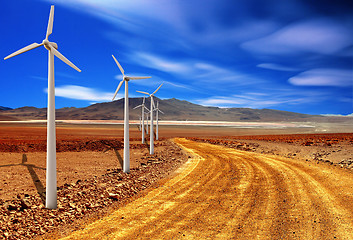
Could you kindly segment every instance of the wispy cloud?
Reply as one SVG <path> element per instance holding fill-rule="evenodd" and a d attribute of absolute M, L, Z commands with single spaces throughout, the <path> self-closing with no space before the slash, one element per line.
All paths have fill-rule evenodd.
<path fill-rule="evenodd" d="M 347 70 L 331 69 L 313 69 L 308 71 L 303 72 L 289 79 L 289 82 L 294 85 L 301 86 L 326 86 L 345 87 L 353 85 L 353 75 L 352 71 Z"/>
<path fill-rule="evenodd" d="M 55 91 L 55 95 L 61 97 L 78 100 L 83 100 L 92 102 L 96 102 L 111 101 L 114 93 L 109 92 L 105 92 L 98 90 L 90 88 L 80 86 L 72 85 L 66 85 L 62 86 L 56 87 Z M 121 98 L 123 96 L 120 94 L 118 94 L 117 98 Z M 43 90 L 47 93 L 47 88 Z"/>
<path fill-rule="evenodd" d="M 271 94 L 267 93 L 257 92 L 250 92 L 228 96 L 214 96 L 209 98 L 201 99 L 196 100 L 196 102 L 202 105 L 210 106 L 227 107 L 239 107 L 256 108 L 260 108 L 277 107 L 286 105 L 295 105 L 315 102 L 322 101 L 324 93 L 312 92 L 298 92 L 294 93 L 288 89 L 278 89 L 277 91 L 273 91 Z"/>
<path fill-rule="evenodd" d="M 137 64 L 169 74 L 173 75 L 180 80 L 185 80 L 189 82 L 188 84 L 191 85 L 203 84 L 203 88 L 209 86 L 213 88 L 215 83 L 219 85 L 224 84 L 230 84 L 229 87 L 236 85 L 240 86 L 244 85 L 257 84 L 263 81 L 248 74 L 243 73 L 234 69 L 222 67 L 195 59 L 176 60 L 145 52 L 137 52 L 132 54 L 131 55 L 131 60 L 136 62 Z"/>
<path fill-rule="evenodd" d="M 345 117 L 353 117 L 353 113 L 345 115 L 339 114 L 320 114 L 323 116 L 330 116 Z"/>
<path fill-rule="evenodd" d="M 131 60 L 132 60 L 141 65 L 161 71 L 178 74 L 185 74 L 190 73 L 190 68 L 187 64 L 175 61 L 168 59 L 155 55 L 144 52 L 137 52 L 131 55 Z"/>
<path fill-rule="evenodd" d="M 43 81 L 46 81 L 47 83 L 48 79 L 47 77 L 35 76 L 31 76 L 31 78 Z"/>
<path fill-rule="evenodd" d="M 267 69 L 279 71 L 299 71 L 299 69 L 298 68 L 288 67 L 278 64 L 272 63 L 260 63 L 262 64 L 258 64 L 257 67 Z"/>
<path fill-rule="evenodd" d="M 352 44 L 353 37 L 350 30 L 338 23 L 329 19 L 315 19 L 291 24 L 283 28 L 268 36 L 243 43 L 242 47 L 250 51 L 268 54 L 294 54 L 310 52 L 322 54 L 335 54 Z"/>

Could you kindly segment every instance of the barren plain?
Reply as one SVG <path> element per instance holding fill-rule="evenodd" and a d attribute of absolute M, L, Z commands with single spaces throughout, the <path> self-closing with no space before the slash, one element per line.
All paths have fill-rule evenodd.
<path fill-rule="evenodd" d="M 353 185 L 352 180 L 353 132 L 351 127 L 325 124 L 291 127 L 246 127 L 160 125 L 160 140 L 156 142 L 156 154 L 148 155 L 148 144 L 141 144 L 140 133 L 136 125 L 130 126 L 132 171 L 129 175 L 121 172 L 123 125 L 103 124 L 78 124 L 60 123 L 57 128 L 58 210 L 48 210 L 44 208 L 45 186 L 46 130 L 45 123 L 0 123 L 0 209 L 1 215 L 0 236 L 6 239 L 57 238 L 68 236 L 73 230 L 92 229 L 90 224 L 104 216 L 117 216 L 115 211 L 124 211 L 144 201 L 157 192 L 175 188 L 177 193 L 164 192 L 165 198 L 142 204 L 147 209 L 158 208 L 157 215 L 146 215 L 146 222 L 140 222 L 137 229 L 126 230 L 122 236 L 141 238 L 151 238 L 150 233 L 146 229 L 157 221 L 162 224 L 154 231 L 160 237 L 195 238 L 202 233 L 205 238 L 241 238 L 265 236 L 292 239 L 300 237 L 349 239 L 352 228 L 352 201 Z M 170 185 L 186 173 L 191 165 L 195 166 L 190 173 L 193 177 L 185 186 Z M 136 209 L 136 217 L 119 216 L 123 224 L 135 224 L 141 210 Z M 196 189 L 206 183 L 214 190 Z M 195 165 L 195 154 L 205 160 Z M 178 140 L 179 145 L 174 143 L 174 137 L 182 137 L 190 140 Z M 218 148 L 219 159 L 209 149 Z M 195 210 L 185 216 L 179 208 L 186 211 Z M 216 185 L 217 179 L 224 181 L 222 186 Z M 122 231 L 120 224 L 114 227 L 118 232 Z M 220 221 L 218 225 L 210 221 L 214 218 Z M 296 210 L 292 210 L 294 202 L 298 202 Z M 111 236 L 118 237 L 110 227 Z M 179 206 L 184 200 L 190 204 Z M 233 198 L 232 203 L 223 197 Z M 197 192 L 205 194 L 188 195 Z M 304 226 L 312 228 L 309 232 Z M 222 151 L 229 153 L 223 156 Z"/>

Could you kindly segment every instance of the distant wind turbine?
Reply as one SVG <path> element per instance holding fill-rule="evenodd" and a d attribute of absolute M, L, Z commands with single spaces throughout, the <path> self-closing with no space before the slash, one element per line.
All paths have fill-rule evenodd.
<path fill-rule="evenodd" d="M 150 96 L 151 105 L 150 106 L 150 153 L 151 155 L 154 154 L 154 137 L 153 120 L 153 110 L 155 107 L 153 99 L 155 93 L 160 89 L 163 84 L 163 83 L 151 94 L 150 94 L 146 92 L 141 91 L 137 91 L 137 92 L 145 94 Z"/>
<path fill-rule="evenodd" d="M 159 108 L 159 101 L 157 101 L 157 107 L 155 108 L 156 114 L 156 140 L 160 139 L 159 138 L 158 124 L 159 116 L 158 118 L 159 114 L 160 111 L 163 115 L 164 114 Z"/>
<path fill-rule="evenodd" d="M 119 84 L 112 99 L 112 101 L 114 100 L 119 90 L 124 82 L 125 82 L 125 90 L 124 111 L 124 153 L 123 160 L 124 158 L 123 165 L 123 170 L 126 174 L 130 172 L 130 164 L 129 143 L 129 109 L 128 88 L 128 83 L 130 80 L 134 80 L 152 78 L 150 77 L 133 77 L 125 76 L 124 71 L 124 70 L 120 64 L 113 55 L 112 56 L 120 70 L 123 75 L 123 79 Z"/>
<path fill-rule="evenodd" d="M 145 132 L 144 123 L 145 125 L 144 121 L 145 123 L 144 118 L 145 113 L 144 111 L 145 109 L 149 110 L 145 107 L 145 96 L 144 96 L 142 104 L 135 107 L 133 108 L 135 109 L 141 107 L 142 111 L 141 109 L 141 113 L 142 119 L 140 117 L 140 123 L 142 134 L 142 142 L 144 145 L 145 141 Z M 141 123 L 142 120 L 142 124 Z"/>
<path fill-rule="evenodd" d="M 82 71 L 72 63 L 59 52 L 57 51 L 58 45 L 53 42 L 49 42 L 48 39 L 49 35 L 52 34 L 54 14 L 54 5 L 51 6 L 49 19 L 47 28 L 46 37 L 41 44 L 37 43 L 33 43 L 15 52 L 4 58 L 5 60 L 23 53 L 36 48 L 44 45 L 44 46 L 48 51 L 48 98 L 47 121 L 47 157 L 46 180 L 46 208 L 53 209 L 57 209 L 57 193 L 56 170 L 56 145 L 55 122 L 55 93 L 54 70 L 54 55 L 67 64 L 76 70 L 80 72 Z"/>
<path fill-rule="evenodd" d="M 149 118 L 150 110 L 147 109 L 147 112 L 145 113 L 146 115 L 146 131 L 148 135 L 149 129 Z"/>

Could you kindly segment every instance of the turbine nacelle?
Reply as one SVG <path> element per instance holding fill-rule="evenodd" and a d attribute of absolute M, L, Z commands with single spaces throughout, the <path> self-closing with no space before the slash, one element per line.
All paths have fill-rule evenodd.
<path fill-rule="evenodd" d="M 53 42 L 50 42 L 46 39 L 45 38 L 42 42 L 42 43 L 47 50 L 51 50 L 50 47 L 51 46 L 55 48 L 56 49 L 58 49 L 58 47 L 57 43 Z"/>

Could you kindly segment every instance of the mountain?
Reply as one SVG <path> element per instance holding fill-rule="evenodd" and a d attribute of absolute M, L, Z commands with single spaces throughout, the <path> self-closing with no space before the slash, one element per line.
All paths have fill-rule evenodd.
<path fill-rule="evenodd" d="M 162 100 L 155 97 L 155 101 L 159 101 L 159 109 L 165 113 L 159 115 L 161 120 L 179 120 L 218 121 L 309 121 L 314 118 L 318 119 L 327 117 L 283 111 L 267 109 L 233 108 L 206 107 L 183 100 L 179 100 L 174 98 Z M 124 99 L 120 99 L 112 102 L 97 103 L 83 108 L 77 108 L 73 107 L 56 109 L 56 119 L 67 120 L 122 120 L 124 109 Z M 24 107 L 20 108 L 0 111 L 0 115 L 4 118 L 25 120 L 46 119 L 46 108 Z M 141 113 L 141 108 L 132 109 L 142 103 L 143 98 L 129 98 L 129 103 L 130 119 L 138 120 Z M 146 106 L 150 109 L 150 100 L 146 97 Z"/>
<path fill-rule="evenodd" d="M 11 108 L 0 106 L 0 121 L 13 121 L 18 120 L 17 118 L 10 116 L 3 115 L 2 113 L 9 110 L 12 110 L 12 108 Z"/>
<path fill-rule="evenodd" d="M 11 108 L 0 106 L 0 111 L 12 110 L 11 109 L 13 108 Z"/>

